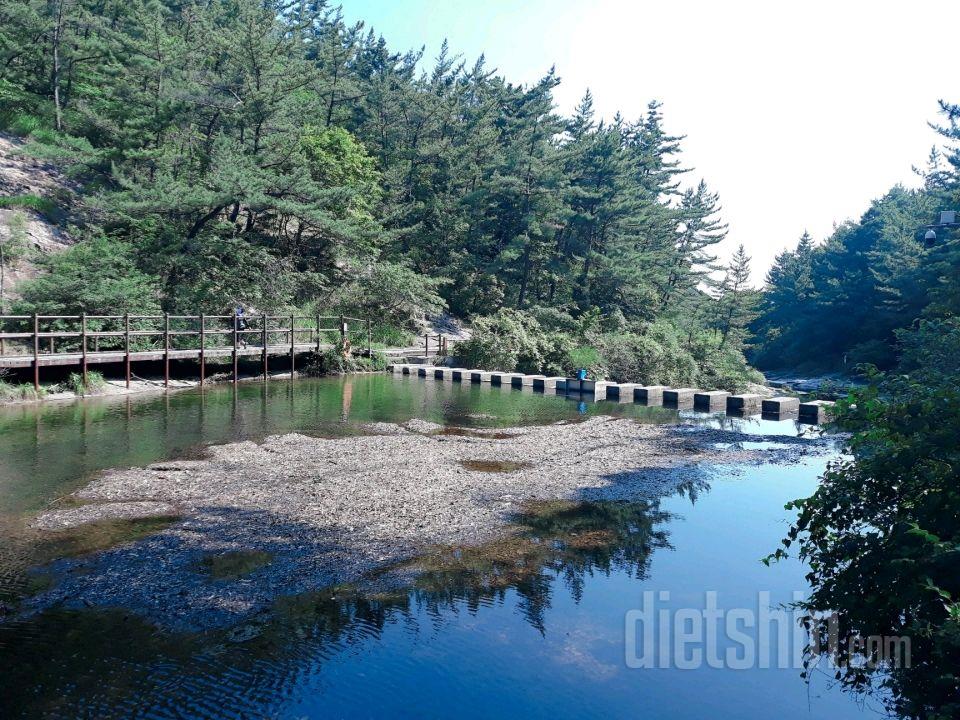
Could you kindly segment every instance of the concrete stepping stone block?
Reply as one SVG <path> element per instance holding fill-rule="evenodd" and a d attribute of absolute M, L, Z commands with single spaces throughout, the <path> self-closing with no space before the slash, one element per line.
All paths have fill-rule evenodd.
<path fill-rule="evenodd" d="M 562 390 L 566 390 L 566 378 L 562 377 L 557 377 L 533 376 L 533 381 L 532 386 L 535 390 L 544 391 L 549 389 Z"/>
<path fill-rule="evenodd" d="M 635 389 L 643 386 L 637 383 L 614 383 L 607 387 L 606 399 L 613 400 L 623 403 L 631 403 L 635 401 Z"/>
<path fill-rule="evenodd" d="M 819 400 L 799 404 L 799 418 L 801 422 L 815 424 L 820 424 L 832 418 L 835 402 L 824 400 Z"/>
<path fill-rule="evenodd" d="M 727 399 L 730 395 L 729 391 L 716 390 L 714 391 L 698 392 L 694 394 L 694 405 L 695 409 L 712 412 L 726 409 L 726 403 Z"/>
<path fill-rule="evenodd" d="M 641 386 L 634 388 L 634 401 L 648 405 L 653 405 L 658 406 L 663 404 L 663 394 L 665 390 L 669 389 L 668 386 L 657 385 Z"/>
<path fill-rule="evenodd" d="M 535 382 L 538 380 L 543 380 L 546 376 L 538 374 L 533 374 L 529 375 L 522 375 L 521 385 L 524 387 L 533 387 Z"/>
<path fill-rule="evenodd" d="M 694 395 L 699 391 L 695 388 L 671 388 L 663 391 L 663 405 L 674 407 L 692 406 L 694 401 Z"/>
<path fill-rule="evenodd" d="M 726 409 L 728 413 L 741 416 L 759 413 L 761 409 L 761 405 L 762 397 L 757 394 L 737 394 L 728 397 L 726 403 Z"/>
<path fill-rule="evenodd" d="M 779 396 L 777 397 L 764 399 L 761 406 L 763 414 L 770 415 L 783 415 L 798 414 L 800 403 L 799 398 L 787 396 Z"/>

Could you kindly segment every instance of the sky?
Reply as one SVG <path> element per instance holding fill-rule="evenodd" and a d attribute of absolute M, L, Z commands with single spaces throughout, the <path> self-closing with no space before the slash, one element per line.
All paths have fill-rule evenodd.
<path fill-rule="evenodd" d="M 554 93 L 558 111 L 567 115 L 589 87 L 600 117 L 611 117 L 618 111 L 628 119 L 642 117 L 651 98 L 662 102 L 666 131 L 686 136 L 681 161 L 694 170 L 685 177 L 688 184 L 703 179 L 720 197 L 730 234 L 718 253 L 725 259 L 742 242 L 753 259 L 753 280 L 758 287 L 777 253 L 793 246 L 805 230 L 822 243 L 836 224 L 859 217 L 873 200 L 897 183 L 915 187 L 919 182 L 911 167 L 923 165 L 938 137 L 927 123 L 938 121 L 938 99 L 960 102 L 954 32 L 960 24 L 960 0 L 803 0 L 655 0 L 342 0 L 345 20 L 371 25 L 395 51 L 426 47 L 426 58 L 434 59 L 444 39 L 471 64 L 482 53 L 490 66 L 514 83 L 533 83 L 555 65 L 562 82 Z"/>

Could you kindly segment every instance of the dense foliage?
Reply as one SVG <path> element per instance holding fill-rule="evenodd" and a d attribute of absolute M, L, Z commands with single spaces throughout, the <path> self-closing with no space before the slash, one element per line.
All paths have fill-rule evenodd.
<path fill-rule="evenodd" d="M 955 319 L 922 325 L 903 336 L 905 371 L 882 377 L 844 403 L 840 425 L 854 432 L 850 447 L 852 457 L 832 464 L 814 495 L 789 505 L 800 512 L 779 555 L 797 541 L 801 558 L 809 562 L 813 592 L 805 604 L 813 634 L 827 648 L 831 629 L 827 614 L 836 611 L 838 637 L 910 638 L 909 667 L 894 663 L 880 651 L 842 642 L 834 650 L 835 659 L 843 663 L 837 677 L 847 687 L 863 691 L 876 682 L 885 688 L 890 709 L 904 717 L 955 718 L 960 710 L 960 504 L 960 322 Z"/>
<path fill-rule="evenodd" d="M 847 457 L 831 465 L 814 495 L 788 505 L 800 513 L 774 557 L 783 557 L 793 545 L 808 564 L 812 594 L 803 604 L 813 639 L 839 663 L 835 676 L 847 689 L 880 689 L 890 712 L 898 716 L 939 720 L 960 716 L 960 426 L 960 321 L 957 317 L 960 277 L 957 227 L 934 226 L 935 239 L 924 243 L 928 224 L 936 222 L 937 211 L 960 207 L 960 106 L 941 103 L 947 124 L 939 129 L 947 141 L 944 159 L 935 151 L 922 188 L 911 192 L 897 187 L 873 205 L 860 222 L 841 226 L 823 247 L 814 247 L 806 235 L 795 252 L 783 254 L 771 272 L 759 326 L 765 337 L 762 354 L 795 350 L 803 357 L 834 363 L 847 353 L 847 364 L 872 363 L 892 368 L 884 374 L 867 365 L 870 384 L 841 403 L 837 424 L 852 433 Z M 910 655 L 890 653 L 899 640 L 907 639 Z M 887 642 L 858 644 L 850 638 L 888 638 Z M 841 641 L 830 648 L 831 632 Z"/>
<path fill-rule="evenodd" d="M 816 370 L 854 370 L 859 363 L 870 363 L 889 370 L 896 363 L 896 330 L 909 327 L 916 318 L 955 314 L 960 306 L 960 257 L 955 228 L 936 228 L 937 241 L 925 242 L 926 226 L 937 223 L 939 211 L 960 208 L 958 173 L 960 162 L 955 148 L 948 147 L 945 154 L 934 149 L 923 172 L 924 185 L 915 191 L 898 186 L 873 203 L 859 221 L 844 223 L 820 246 L 805 233 L 795 250 L 781 253 L 769 272 L 758 318 L 754 324 L 756 351 L 752 357 L 761 368 L 794 367 L 802 363 Z M 946 123 L 938 129 L 949 144 L 960 140 L 960 106 L 941 104 Z"/>
<path fill-rule="evenodd" d="M 569 119 L 554 112 L 552 93 L 559 81 L 552 70 L 531 86 L 518 86 L 497 75 L 480 60 L 469 66 L 444 48 L 428 69 L 420 53 L 397 53 L 361 25 L 350 26 L 322 2 L 219 0 L 181 3 L 170 0 L 27 0 L 0 3 L 0 122 L 29 139 L 27 152 L 56 159 L 67 167 L 94 205 L 77 230 L 86 243 L 117 243 L 109 258 L 129 262 L 133 302 L 174 311 L 224 312 L 239 302 L 270 312 L 309 305 L 369 314 L 397 327 L 444 309 L 459 317 L 489 316 L 507 308 L 535 314 L 550 309 L 579 322 L 585 315 L 611 323 L 666 323 L 690 353 L 693 340 L 707 331 L 730 358 L 739 354 L 750 293 L 734 280 L 717 286 L 711 248 L 725 236 L 717 197 L 702 182 L 683 188 L 677 155 L 681 139 L 666 134 L 657 102 L 639 119 L 596 119 L 589 92 Z M 94 265 L 79 279 L 67 265 L 51 264 L 45 288 L 28 290 L 21 309 L 32 310 L 61 282 L 76 306 L 92 306 L 114 279 L 101 280 Z"/>

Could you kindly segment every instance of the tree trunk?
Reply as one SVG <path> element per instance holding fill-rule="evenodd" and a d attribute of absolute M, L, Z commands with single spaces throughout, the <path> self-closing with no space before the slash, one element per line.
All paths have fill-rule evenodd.
<path fill-rule="evenodd" d="M 59 0 L 57 7 L 56 23 L 54 28 L 52 54 L 53 52 L 53 64 L 52 83 L 55 107 L 56 123 L 56 128 L 58 132 L 62 131 L 62 111 L 60 97 L 60 75 L 61 71 L 60 62 L 60 46 L 62 38 L 63 22 L 63 4 L 65 0 Z"/>
<path fill-rule="evenodd" d="M 0 242 L 0 314 L 5 314 L 5 256 L 2 242 Z"/>
<path fill-rule="evenodd" d="M 522 309 L 525 303 L 530 272 L 530 252 L 529 245 L 524 249 L 523 264 L 523 272 L 518 295 L 517 308 Z"/>

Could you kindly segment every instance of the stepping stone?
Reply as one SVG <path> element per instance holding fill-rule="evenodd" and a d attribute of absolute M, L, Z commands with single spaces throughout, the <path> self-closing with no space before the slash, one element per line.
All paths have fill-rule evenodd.
<path fill-rule="evenodd" d="M 442 380 L 451 380 L 453 371 L 451 368 L 435 368 L 434 373 L 435 379 Z"/>
<path fill-rule="evenodd" d="M 815 424 L 820 424 L 832 418 L 835 402 L 824 400 L 811 401 L 813 402 L 801 403 L 799 406 L 799 418 L 801 422 Z"/>
<path fill-rule="evenodd" d="M 521 375 L 520 386 L 523 387 L 533 387 L 533 383 L 538 380 L 542 380 L 546 378 L 546 375 Z M 514 383 L 514 387 L 516 387 L 516 383 Z"/>
<path fill-rule="evenodd" d="M 607 386 L 606 398 L 609 400 L 615 400 L 622 403 L 632 403 L 635 399 L 635 389 L 643 386 L 637 383 L 618 383 Z"/>
<path fill-rule="evenodd" d="M 582 381 L 577 378 L 566 378 L 565 389 L 567 393 L 580 393 L 582 390 Z"/>
<path fill-rule="evenodd" d="M 665 390 L 669 389 L 668 386 L 658 385 L 651 385 L 649 386 L 639 386 L 634 389 L 634 401 L 649 405 L 653 405 L 660 406 L 663 402 L 663 394 Z"/>
<path fill-rule="evenodd" d="M 469 369 L 459 368 L 453 368 L 451 371 L 451 377 L 452 381 L 457 382 L 462 382 L 465 380 L 469 381 L 471 371 Z"/>
<path fill-rule="evenodd" d="M 584 380 L 581 383 L 581 393 L 585 395 L 590 395 L 594 401 L 606 399 L 607 390 L 613 383 L 608 381 Z"/>
<path fill-rule="evenodd" d="M 694 388 L 675 388 L 663 390 L 663 404 L 671 407 L 691 406 L 694 401 L 694 395 L 699 391 Z"/>
<path fill-rule="evenodd" d="M 761 405 L 763 414 L 776 416 L 785 415 L 798 414 L 800 403 L 799 398 L 786 396 L 780 396 L 778 397 L 763 399 Z"/>
<path fill-rule="evenodd" d="M 515 373 L 510 373 L 496 372 L 491 374 L 490 383 L 494 386 L 504 386 L 511 387 L 513 384 L 513 377 L 522 377 L 522 375 Z"/>
<path fill-rule="evenodd" d="M 726 407 L 728 413 L 735 414 L 750 414 L 760 412 L 762 397 L 757 394 L 739 394 L 733 395 L 727 398 Z"/>
<path fill-rule="evenodd" d="M 478 383 L 491 382 L 491 377 L 492 373 L 487 371 L 477 370 L 470 370 L 470 378 L 472 383 Z"/>
<path fill-rule="evenodd" d="M 432 372 L 433 368 L 431 367 L 422 366 L 417 368 L 417 375 L 420 377 L 426 377 Z"/>
<path fill-rule="evenodd" d="M 565 390 L 566 388 L 566 379 L 563 377 L 555 377 L 533 376 L 533 381 L 532 386 L 535 390 L 544 391 L 548 389 Z"/>
<path fill-rule="evenodd" d="M 727 399 L 730 395 L 728 391 L 716 390 L 715 391 L 699 392 L 694 394 L 694 407 L 701 410 L 710 411 L 714 411 L 725 410 Z"/>

